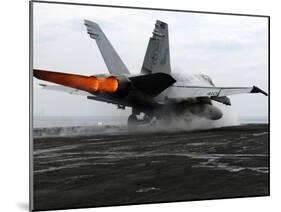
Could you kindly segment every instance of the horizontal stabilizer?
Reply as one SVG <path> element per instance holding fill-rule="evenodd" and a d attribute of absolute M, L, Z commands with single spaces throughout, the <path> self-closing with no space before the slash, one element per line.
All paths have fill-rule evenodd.
<path fill-rule="evenodd" d="M 162 73 L 153 73 L 155 74 L 150 74 L 137 76 L 133 77 L 129 77 L 134 87 L 149 95 L 154 97 L 155 96 L 159 94 L 166 89 L 176 82 L 176 81 L 173 77 L 168 74 Z"/>
<path fill-rule="evenodd" d="M 186 99 L 184 98 L 204 97 L 220 97 L 233 95 L 247 93 L 261 93 L 267 96 L 267 93 L 259 88 L 255 86 L 251 87 L 213 87 L 193 86 L 172 86 L 169 91 L 168 94 L 168 98 L 171 99 L 175 99 L 179 98 Z"/>

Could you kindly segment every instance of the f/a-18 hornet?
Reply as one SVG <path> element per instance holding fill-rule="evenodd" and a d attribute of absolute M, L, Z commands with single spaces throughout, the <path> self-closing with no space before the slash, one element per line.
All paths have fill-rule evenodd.
<path fill-rule="evenodd" d="M 219 120 L 223 115 L 222 111 L 211 103 L 216 101 L 226 105 L 232 105 L 228 96 L 237 94 L 248 93 L 261 93 L 267 96 L 267 93 L 255 86 L 251 87 L 215 87 L 209 77 L 207 77 L 211 86 L 195 86 L 181 85 L 176 83 L 176 79 L 172 76 L 170 62 L 169 42 L 168 31 L 168 24 L 158 20 L 156 22 L 152 37 L 150 37 L 140 74 L 136 75 L 131 74 L 97 23 L 87 20 L 84 23 L 91 38 L 95 39 L 110 74 L 101 74 L 90 76 L 49 71 L 45 70 L 34 69 L 34 76 L 39 79 L 58 84 L 60 85 L 44 84 L 40 84 L 44 89 L 63 91 L 72 94 L 78 94 L 85 95 L 89 99 L 115 104 L 121 109 L 128 107 L 132 107 L 132 113 L 128 118 L 128 129 L 134 129 L 140 124 L 145 123 L 149 123 L 153 120 L 170 120 L 170 117 L 175 114 L 179 115 L 185 111 L 189 111 L 193 115 L 203 117 L 212 120 Z"/>

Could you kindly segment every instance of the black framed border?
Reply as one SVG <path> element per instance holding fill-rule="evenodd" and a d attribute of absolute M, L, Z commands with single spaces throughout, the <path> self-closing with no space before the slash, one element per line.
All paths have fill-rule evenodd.
<path fill-rule="evenodd" d="M 186 10 L 174 9 L 160 8 L 138 7 L 132 6 L 116 5 L 96 4 L 84 3 L 64 2 L 50 1 L 30 0 L 29 3 L 29 128 L 30 126 L 29 133 L 29 211 L 64 210 L 71 209 L 88 208 L 107 207 L 132 205 L 155 204 L 163 203 L 180 202 L 199 201 L 224 199 L 245 198 L 252 197 L 270 196 L 270 131 L 270 90 L 270 15 L 247 14 L 239 13 L 221 12 L 217 11 L 217 12 L 206 11 Z M 63 208 L 59 207 L 50 209 L 38 209 L 34 208 L 34 201 L 33 203 L 34 195 L 34 180 L 33 173 L 34 169 L 33 156 L 33 95 L 33 32 L 33 3 L 40 4 L 49 4 L 68 5 L 72 5 L 92 7 L 99 7 L 118 8 L 129 9 L 144 10 L 159 11 L 178 12 L 185 13 L 206 14 L 221 15 L 240 16 L 257 17 L 266 18 L 268 22 L 268 60 L 267 64 L 268 74 L 268 172 L 268 195 L 242 196 L 227 197 L 217 198 L 195 199 L 191 199 L 174 201 L 161 201 L 144 203 L 122 204 L 105 205 L 95 206 L 75 207 Z"/>

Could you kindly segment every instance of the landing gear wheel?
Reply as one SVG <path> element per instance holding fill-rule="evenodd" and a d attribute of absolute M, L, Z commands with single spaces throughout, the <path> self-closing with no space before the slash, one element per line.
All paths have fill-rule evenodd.
<path fill-rule="evenodd" d="M 138 124 L 138 120 L 136 115 L 133 114 L 128 117 L 127 127 L 128 125 L 128 130 L 131 131 L 135 131 L 137 128 Z"/>

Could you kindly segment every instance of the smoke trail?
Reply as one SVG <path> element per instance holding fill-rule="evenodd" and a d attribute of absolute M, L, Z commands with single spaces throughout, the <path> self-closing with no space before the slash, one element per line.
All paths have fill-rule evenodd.
<path fill-rule="evenodd" d="M 174 131 L 175 130 L 183 130 L 187 131 L 196 130 L 216 128 L 222 127 L 229 126 L 239 125 L 238 117 L 236 113 L 232 110 L 231 106 L 227 106 L 218 102 L 212 101 L 213 105 L 217 107 L 222 111 L 223 115 L 222 119 L 216 120 L 210 120 L 206 118 L 197 116 L 191 113 L 189 110 L 183 111 L 183 113 L 179 115 L 175 115 L 171 117 L 171 121 L 169 125 L 163 121 L 159 121 L 154 128 L 156 130 L 162 130 L 162 129 Z M 196 75 L 192 75 L 179 73 L 173 73 L 173 77 L 177 80 L 176 85 L 182 85 L 205 86 L 215 86 L 212 80 L 209 76 L 201 74 Z"/>
<path fill-rule="evenodd" d="M 183 74 L 179 72 L 177 72 L 173 74 L 173 77 L 177 80 L 176 84 L 178 85 L 182 85 L 201 86 L 214 86 L 214 84 L 212 80 L 208 75 L 200 74 L 193 75 L 187 74 Z"/>
<path fill-rule="evenodd" d="M 173 131 L 174 130 L 180 130 L 189 131 L 194 130 L 209 129 L 222 127 L 229 126 L 239 125 L 239 122 L 237 116 L 231 109 L 229 106 L 223 105 L 219 103 L 213 102 L 213 104 L 217 107 L 223 112 L 223 116 L 221 119 L 217 120 L 210 120 L 204 117 L 200 117 L 195 115 L 188 111 L 186 111 L 182 114 L 179 116 L 173 116 L 169 125 L 169 129 Z M 163 122 L 160 126 L 160 127 L 164 127 L 165 125 Z"/>

